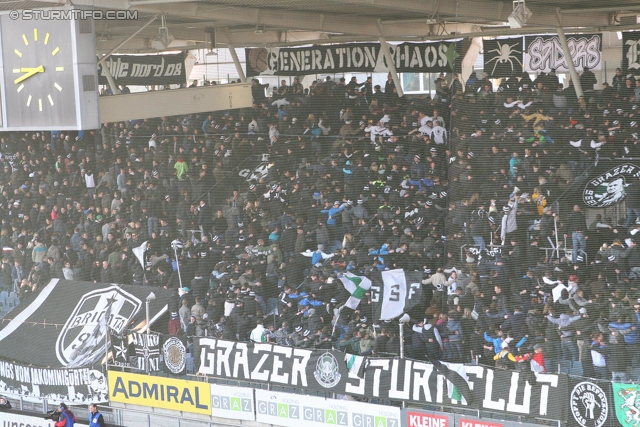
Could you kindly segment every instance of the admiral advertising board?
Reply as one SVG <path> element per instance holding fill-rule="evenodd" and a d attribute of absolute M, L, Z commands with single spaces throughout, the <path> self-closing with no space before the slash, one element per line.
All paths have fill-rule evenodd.
<path fill-rule="evenodd" d="M 211 392 L 209 383 L 181 380 L 163 377 L 112 371 L 108 372 L 109 387 L 109 401 L 151 407 L 160 407 L 171 410 L 200 414 L 211 415 Z"/>

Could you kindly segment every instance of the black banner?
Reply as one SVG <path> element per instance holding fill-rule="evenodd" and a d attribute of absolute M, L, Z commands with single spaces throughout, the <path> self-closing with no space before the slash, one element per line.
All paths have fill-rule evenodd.
<path fill-rule="evenodd" d="M 322 46 L 316 46 L 301 48 L 262 48 L 246 49 L 247 77 L 273 75 L 298 75 L 355 71 L 360 72 L 388 72 L 389 68 L 379 43 L 359 43 L 353 44 Z M 406 43 L 389 46 L 397 71 L 402 72 L 454 72 L 454 65 L 460 63 L 469 47 L 469 43 L 449 41 L 444 41 L 433 43 Z"/>
<path fill-rule="evenodd" d="M 524 46 L 522 37 L 494 40 L 483 40 L 484 62 L 484 70 L 491 78 L 505 77 L 509 77 L 513 75 L 520 75 L 523 71 L 523 60 Z"/>
<path fill-rule="evenodd" d="M 166 311 L 166 303 L 171 291 L 151 287 L 78 282 L 54 279 L 29 301 L 25 301 L 0 320 L 0 392 L 5 391 L 22 394 L 25 398 L 43 396 L 59 401 L 64 395 L 67 402 L 86 403 L 86 399 L 100 401 L 108 395 L 106 377 L 101 370 L 108 354 L 120 353 L 120 361 L 125 362 L 122 346 L 123 341 L 118 342 L 120 350 L 111 347 L 114 343 L 113 339 L 109 340 L 108 334 L 120 335 L 127 329 L 137 325 L 145 319 L 144 301 L 152 290 L 157 298 L 149 303 L 150 315 L 154 318 Z"/>
<path fill-rule="evenodd" d="M 640 32 L 623 32 L 622 68 L 623 72 L 630 69 L 636 69 L 640 68 Z"/>
<path fill-rule="evenodd" d="M 583 190 L 582 198 L 585 205 L 592 208 L 604 208 L 615 205 L 623 201 L 626 197 L 626 188 L 633 183 L 634 178 L 640 177 L 640 168 L 634 161 L 627 161 L 623 160 L 600 160 L 595 171 L 590 174 L 589 179 Z"/>
<path fill-rule="evenodd" d="M 99 84 L 104 85 L 108 84 L 104 66 L 108 67 L 117 85 L 162 85 L 186 83 L 185 55 L 181 53 L 179 54 L 163 55 L 146 55 L 142 56 L 128 55 L 112 55 L 104 62 L 99 65 Z"/>
<path fill-rule="evenodd" d="M 134 333 L 131 334 L 135 355 L 131 364 L 132 368 L 148 372 L 155 372 L 160 370 L 160 335 L 153 333 L 148 334 L 144 333 Z"/>
<path fill-rule="evenodd" d="M 498 370 L 481 366 L 449 364 L 449 369 L 457 372 L 468 382 L 473 395 L 472 403 L 455 400 L 456 393 L 451 393 L 445 377 L 437 372 L 432 364 L 408 359 L 393 359 L 369 358 L 363 379 L 350 374 L 344 361 L 344 353 L 333 351 L 319 351 L 266 344 L 241 343 L 208 338 L 199 338 L 194 344 L 195 363 L 199 374 L 232 380 L 266 383 L 276 386 L 283 386 L 372 398 L 408 401 L 474 408 L 494 412 L 561 420 L 566 420 L 566 405 L 559 405 L 555 403 L 567 400 L 567 377 L 561 375 L 539 374 L 535 386 L 525 380 L 525 374 L 515 371 Z"/>
<path fill-rule="evenodd" d="M 567 425 L 570 427 L 608 427 L 618 423 L 615 422 L 615 414 L 616 410 L 612 396 L 611 383 L 607 381 L 598 381 L 594 379 L 578 378 L 570 377 L 569 390 L 570 395 L 568 420 Z"/>
<path fill-rule="evenodd" d="M 526 72 L 549 72 L 554 69 L 558 72 L 568 72 L 568 68 L 563 50 L 558 36 L 525 36 L 525 43 L 526 48 L 524 66 Z M 586 68 L 593 70 L 600 70 L 602 63 L 602 34 L 581 34 L 579 35 L 566 35 L 568 48 L 574 63 L 575 67 L 579 70 Z"/>

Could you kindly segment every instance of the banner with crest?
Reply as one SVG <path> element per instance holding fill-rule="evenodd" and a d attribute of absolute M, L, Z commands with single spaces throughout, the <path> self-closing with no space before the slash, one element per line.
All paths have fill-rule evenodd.
<path fill-rule="evenodd" d="M 123 364 L 128 363 L 128 349 L 125 339 L 116 340 L 113 336 L 120 337 L 127 330 L 139 328 L 145 321 L 145 299 L 152 290 L 157 298 L 149 303 L 151 322 L 166 312 L 170 291 L 156 288 L 111 284 L 101 284 L 52 279 L 40 292 L 27 301 L 20 304 L 0 320 L 0 392 L 20 394 L 26 397 L 49 397 L 53 402 L 62 400 L 73 403 L 105 402 L 108 395 L 107 383 L 103 365 L 108 354 Z"/>

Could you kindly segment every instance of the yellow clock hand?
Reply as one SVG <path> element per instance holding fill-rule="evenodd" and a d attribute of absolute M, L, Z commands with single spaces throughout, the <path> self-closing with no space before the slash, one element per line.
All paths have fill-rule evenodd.
<path fill-rule="evenodd" d="M 18 78 L 14 80 L 14 84 L 18 84 L 32 76 L 38 73 L 44 72 L 44 68 L 41 64 L 40 66 L 33 68 L 21 68 L 20 70 L 21 72 L 25 72 L 25 74 Z"/>

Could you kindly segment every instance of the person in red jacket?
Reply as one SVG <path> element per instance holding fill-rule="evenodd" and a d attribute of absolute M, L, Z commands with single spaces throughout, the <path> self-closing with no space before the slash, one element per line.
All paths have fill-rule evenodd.
<path fill-rule="evenodd" d="M 70 411 L 65 403 L 60 403 L 58 410 L 60 412 L 59 421 L 55 423 L 55 427 L 73 427 L 76 421 L 76 418 L 72 411 Z"/>
<path fill-rule="evenodd" d="M 544 373 L 546 372 L 544 356 L 543 350 L 543 346 L 540 344 L 536 344 L 534 347 L 534 352 L 533 356 L 531 360 L 531 370 L 536 373 Z"/>
<path fill-rule="evenodd" d="M 177 312 L 172 312 L 168 324 L 168 330 L 169 334 L 173 336 L 180 335 L 182 334 L 182 326 L 180 322 L 179 317 Z"/>

